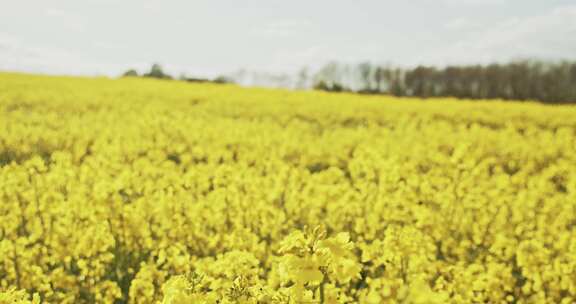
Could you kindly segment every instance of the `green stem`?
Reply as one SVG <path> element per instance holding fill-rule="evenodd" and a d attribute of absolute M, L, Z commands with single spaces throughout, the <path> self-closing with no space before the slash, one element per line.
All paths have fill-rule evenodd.
<path fill-rule="evenodd" d="M 323 304 L 324 302 L 324 288 L 325 280 L 323 280 L 320 285 L 319 287 L 320 299 L 320 304 Z"/>

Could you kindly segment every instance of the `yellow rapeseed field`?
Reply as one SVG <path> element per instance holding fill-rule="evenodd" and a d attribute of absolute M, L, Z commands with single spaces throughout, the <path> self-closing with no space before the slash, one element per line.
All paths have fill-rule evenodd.
<path fill-rule="evenodd" d="M 54 77 L 0 73 L 0 303 L 518 303 L 576 303 L 576 107 L 493 101 L 422 100 L 314 92 L 296 92 L 132 78 L 123 79 Z"/>

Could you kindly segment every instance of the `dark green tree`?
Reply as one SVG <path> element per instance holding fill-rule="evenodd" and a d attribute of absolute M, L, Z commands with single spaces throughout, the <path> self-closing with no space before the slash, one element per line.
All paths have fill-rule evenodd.
<path fill-rule="evenodd" d="M 129 70 L 125 72 L 124 72 L 122 76 L 125 77 L 137 77 L 139 76 L 137 71 L 133 69 L 131 69 Z"/>
<path fill-rule="evenodd" d="M 150 71 L 142 76 L 146 77 L 162 79 L 172 79 L 172 77 L 164 72 L 163 69 L 160 64 L 156 63 L 152 65 Z"/>

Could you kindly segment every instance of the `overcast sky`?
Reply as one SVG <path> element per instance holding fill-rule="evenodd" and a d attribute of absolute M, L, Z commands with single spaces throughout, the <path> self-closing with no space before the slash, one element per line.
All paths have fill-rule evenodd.
<path fill-rule="evenodd" d="M 232 72 L 242 68 L 259 71 L 292 72 L 306 65 L 314 67 L 331 60 L 350 62 L 368 61 L 398 65 L 472 63 L 530 57 L 554 59 L 576 59 L 576 0 L 343 0 L 206 0 L 0 0 L 0 70 L 36 72 L 57 74 L 116 75 L 131 67 L 143 70 L 153 62 L 160 62 L 169 72 L 205 76 Z"/>

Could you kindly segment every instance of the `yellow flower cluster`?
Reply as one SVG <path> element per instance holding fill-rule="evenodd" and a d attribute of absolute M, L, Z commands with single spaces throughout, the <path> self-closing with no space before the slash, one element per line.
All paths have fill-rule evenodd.
<path fill-rule="evenodd" d="M 0 73 L 0 303 L 510 303 L 576 303 L 576 107 L 494 101 L 422 100 L 357 95 L 241 88 L 230 85 L 196 84 L 162 80 L 53 77 Z"/>
<path fill-rule="evenodd" d="M 0 303 L 5 304 L 39 304 L 40 302 L 39 295 L 35 294 L 31 301 L 28 293 L 24 290 L 19 290 L 12 289 L 0 292 Z"/>

